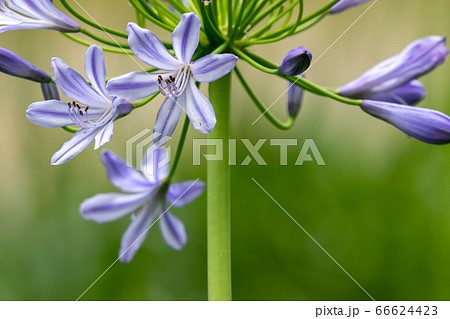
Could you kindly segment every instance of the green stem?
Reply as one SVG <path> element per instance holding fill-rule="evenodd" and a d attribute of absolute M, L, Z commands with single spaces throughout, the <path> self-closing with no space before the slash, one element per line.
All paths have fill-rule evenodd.
<path fill-rule="evenodd" d="M 169 184 L 174 175 L 180 159 L 182 151 L 186 138 L 190 123 L 190 121 L 187 115 L 186 114 L 181 134 L 179 140 L 174 159 L 171 165 L 170 171 L 165 181 L 165 182 Z"/>
<path fill-rule="evenodd" d="M 231 300 L 231 265 L 230 232 L 230 169 L 228 164 L 229 152 L 230 120 L 230 105 L 231 75 L 229 74 L 222 78 L 209 84 L 209 98 L 212 102 L 214 106 L 217 119 L 217 123 L 215 127 L 209 134 L 209 139 L 212 140 L 218 139 L 223 141 L 223 156 L 222 160 L 213 161 L 211 160 L 207 162 L 207 221 L 208 285 L 208 299 L 212 301 L 222 301 Z M 213 144 L 208 147 L 210 153 L 214 153 L 217 151 Z"/>
<path fill-rule="evenodd" d="M 276 127 L 281 130 L 289 130 L 294 125 L 295 121 L 295 117 L 291 116 L 289 118 L 286 122 L 281 122 L 274 116 L 265 107 L 253 92 L 248 84 L 245 80 L 240 72 L 236 66 L 234 70 L 239 80 L 249 96 L 254 103 L 261 112 L 266 119 L 270 122 Z"/>
<path fill-rule="evenodd" d="M 121 54 L 134 55 L 134 54 L 131 50 L 127 49 L 113 48 L 103 46 L 99 46 L 101 47 L 103 51 L 108 52 L 117 53 Z M 70 39 L 78 43 L 83 45 L 88 46 L 92 45 L 93 43 L 86 41 L 71 34 L 67 33 L 61 33 L 61 34 Z"/>

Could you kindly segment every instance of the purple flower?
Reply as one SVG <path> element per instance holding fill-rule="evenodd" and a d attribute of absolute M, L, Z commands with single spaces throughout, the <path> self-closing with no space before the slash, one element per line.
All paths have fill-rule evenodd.
<path fill-rule="evenodd" d="M 363 100 L 361 106 L 362 109 L 369 114 L 389 123 L 410 136 L 427 143 L 434 144 L 445 144 L 450 143 L 450 117 L 440 112 L 430 109 L 402 105 L 398 104 L 367 100 Z"/>
<path fill-rule="evenodd" d="M 138 58 L 149 65 L 168 72 L 151 74 L 140 72 L 132 72 L 108 81 L 107 88 L 110 93 L 124 98 L 128 100 L 138 100 L 160 91 L 166 98 L 158 113 L 154 130 L 156 138 L 154 142 L 158 145 L 172 135 L 183 109 L 184 109 L 195 129 L 203 133 L 211 131 L 215 125 L 216 121 L 214 110 L 210 102 L 198 89 L 195 82 L 212 82 L 222 77 L 231 71 L 237 63 L 237 57 L 231 54 L 211 54 L 192 62 L 192 57 L 198 45 L 201 25 L 200 19 L 193 13 L 186 13 L 181 16 L 180 22 L 172 34 L 172 43 L 176 58 L 171 55 L 161 42 L 151 31 L 141 28 L 132 22 L 128 24 L 127 31 L 129 36 L 128 41 L 131 49 Z"/>
<path fill-rule="evenodd" d="M 168 185 L 164 181 L 168 174 L 167 154 L 164 148 L 156 148 L 152 145 L 146 153 L 141 167 L 143 174 L 128 166 L 121 158 L 109 151 L 103 151 L 102 160 L 111 183 L 128 194 L 116 193 L 99 194 L 84 201 L 79 208 L 83 218 L 100 223 L 111 222 L 131 214 L 132 220 L 122 239 L 119 254 L 121 262 L 126 263 L 132 259 L 142 244 L 150 228 L 158 221 L 161 233 L 167 245 L 177 250 L 183 249 L 187 241 L 186 233 L 182 222 L 169 212 L 167 208 L 184 206 L 200 196 L 204 188 L 204 184 L 197 180 Z"/>
<path fill-rule="evenodd" d="M 278 69 L 279 73 L 284 75 L 291 76 L 295 76 L 301 74 L 307 70 L 312 60 L 312 55 L 309 50 L 302 46 L 301 46 L 292 50 L 287 53 Z"/>
<path fill-rule="evenodd" d="M 357 6 L 366 2 L 370 1 L 371 0 L 342 0 L 336 4 L 330 9 L 330 13 L 334 14 L 337 13 L 341 12 L 355 6 Z"/>
<path fill-rule="evenodd" d="M 51 81 L 51 75 L 44 71 L 38 68 L 29 62 L 19 56 L 13 52 L 8 50 L 4 48 L 0 48 L 0 72 L 2 72 L 13 76 L 22 78 L 34 81 L 43 83 Z"/>
<path fill-rule="evenodd" d="M 52 66 L 55 76 L 54 80 L 61 90 L 72 102 L 67 103 L 57 100 L 50 100 L 31 104 L 27 111 L 27 118 L 35 124 L 51 128 L 72 125 L 77 125 L 81 128 L 68 142 L 64 143 L 61 149 L 54 154 L 51 161 L 52 165 L 60 165 L 70 160 L 95 140 L 95 149 L 110 141 L 113 133 L 113 121 L 121 115 L 129 113 L 132 109 L 132 105 L 117 97 L 109 95 L 105 86 L 105 78 L 106 74 L 103 51 L 98 47 L 92 44 L 86 52 L 85 71 L 87 76 L 92 85 L 91 87 L 79 73 L 70 68 L 59 58 L 52 58 Z"/>
<path fill-rule="evenodd" d="M 425 89 L 421 82 L 414 80 L 407 84 L 398 88 L 393 89 L 389 91 L 371 94 L 372 95 L 367 96 L 367 99 L 392 103 L 408 105 L 415 105 L 426 97 Z"/>
<path fill-rule="evenodd" d="M 49 82 L 51 83 L 41 83 L 41 89 L 45 100 L 60 100 L 60 96 L 56 84 Z"/>
<path fill-rule="evenodd" d="M 439 36 L 429 36 L 415 41 L 406 47 L 401 53 L 386 60 L 376 65 L 361 76 L 355 80 L 339 88 L 340 95 L 353 98 L 364 99 L 370 98 L 374 94 L 387 92 L 405 85 L 415 79 L 431 71 L 438 66 L 443 63 L 449 51 L 445 45 L 446 39 Z"/>
<path fill-rule="evenodd" d="M 301 109 L 304 93 L 304 89 L 296 85 L 291 82 L 288 82 L 287 102 L 288 106 L 288 113 L 290 117 L 297 117 L 297 116 Z"/>
<path fill-rule="evenodd" d="M 0 0 L 0 33 L 8 30 L 31 29 L 49 29 L 64 32 L 78 32 L 81 26 L 56 9 L 50 0 Z"/>

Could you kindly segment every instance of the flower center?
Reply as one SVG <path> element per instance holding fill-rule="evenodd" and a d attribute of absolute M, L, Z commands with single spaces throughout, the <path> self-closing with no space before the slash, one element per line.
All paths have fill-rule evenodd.
<path fill-rule="evenodd" d="M 111 120 L 113 113 L 113 108 L 111 107 L 106 111 L 93 123 L 89 118 L 88 112 L 89 108 L 88 106 L 82 106 L 75 101 L 71 101 L 73 102 L 68 102 L 68 108 L 69 116 L 75 124 L 82 128 L 90 128 L 99 127 L 104 125 Z"/>
<path fill-rule="evenodd" d="M 158 75 L 158 81 L 159 89 L 162 95 L 173 98 L 180 96 L 183 93 L 187 86 L 192 73 L 189 65 L 183 65 L 182 67 L 172 74 Z"/>

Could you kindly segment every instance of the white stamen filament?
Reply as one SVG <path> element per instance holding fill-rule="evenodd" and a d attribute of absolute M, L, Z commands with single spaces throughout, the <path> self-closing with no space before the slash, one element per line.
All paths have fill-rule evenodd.
<path fill-rule="evenodd" d="M 158 77 L 158 81 L 159 89 L 162 95 L 166 97 L 170 97 L 172 98 L 179 97 L 183 93 L 187 86 L 192 73 L 189 65 L 184 65 L 175 72 L 170 74 L 160 75 Z M 173 74 L 175 73 L 175 77 Z"/>
<path fill-rule="evenodd" d="M 74 101 L 72 103 L 68 102 L 68 108 L 69 116 L 75 124 L 82 128 L 91 128 L 100 127 L 104 125 L 112 119 L 113 113 L 113 109 L 112 104 L 94 123 L 89 119 L 88 112 L 89 107 L 83 107 Z"/>

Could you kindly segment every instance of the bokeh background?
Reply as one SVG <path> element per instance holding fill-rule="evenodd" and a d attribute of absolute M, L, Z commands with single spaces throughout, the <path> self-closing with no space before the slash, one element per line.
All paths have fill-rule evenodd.
<path fill-rule="evenodd" d="M 235 80 L 232 110 L 232 138 L 249 138 L 254 143 L 261 138 L 299 138 L 299 146 L 289 148 L 288 166 L 279 166 L 279 149 L 266 143 L 260 151 L 268 166 L 249 165 L 232 167 L 232 246 L 233 292 L 235 300 L 366 300 L 370 299 L 350 279 L 251 179 L 257 180 L 376 300 L 450 300 L 450 146 L 431 146 L 409 138 L 390 126 L 365 114 L 357 108 L 307 94 L 302 112 L 294 128 L 287 132 L 279 132 L 263 118 L 253 125 L 260 114 Z M 79 202 L 97 193 L 116 191 L 107 180 L 97 152 L 90 147 L 64 166 L 50 167 L 50 158 L 71 135 L 63 130 L 42 128 L 27 121 L 25 111 L 29 104 L 42 99 L 39 85 L 0 74 L 1 88 L 0 145 L 0 300 L 74 300 L 117 258 L 120 238 L 129 223 L 127 219 L 103 225 L 83 220 L 78 211 Z M 173 212 L 184 221 L 188 234 L 188 245 L 179 253 L 164 245 L 156 226 L 150 233 L 135 259 L 128 265 L 117 263 L 83 296 L 83 300 L 205 300 L 207 296 L 206 273 L 206 195 L 191 205 Z M 431 3 L 419 0 L 380 0 L 308 72 L 308 78 L 322 85 L 336 87 L 351 80 L 376 63 L 398 52 L 413 40 L 431 34 L 448 35 L 450 31 L 449 0 L 435 0 Z M 43 69 L 50 71 L 50 57 L 57 56 L 82 73 L 85 47 L 74 43 L 54 31 L 7 31 L 0 35 L 0 46 L 12 50 Z M 369 5 L 365 5 L 328 18 L 309 31 L 278 44 L 254 47 L 253 50 L 278 63 L 288 50 L 300 45 L 307 46 L 317 59 Z M 126 140 L 143 129 L 153 127 L 160 99 L 116 123 L 113 141 L 104 147 L 124 157 Z M 422 78 L 429 95 L 420 106 L 428 106 L 450 114 L 450 63 Z M 125 1 L 79 1 L 100 22 L 123 30 L 127 22 L 134 19 L 133 9 Z M 286 84 L 276 78 L 263 75 L 240 62 L 240 66 L 262 100 L 270 104 L 284 91 Z M 175 180 L 206 178 L 205 165 L 192 167 L 192 137 L 205 137 L 191 129 Z M 293 165 L 305 138 L 313 138 L 327 166 L 318 166 L 312 161 L 300 166 Z M 108 75 L 113 76 L 139 69 L 127 56 L 106 54 Z M 284 96 L 272 107 L 276 114 L 285 118 L 285 100 Z M 328 2 L 307 0 L 306 4 L 308 13 Z M 238 141 L 238 164 L 249 154 Z"/>

